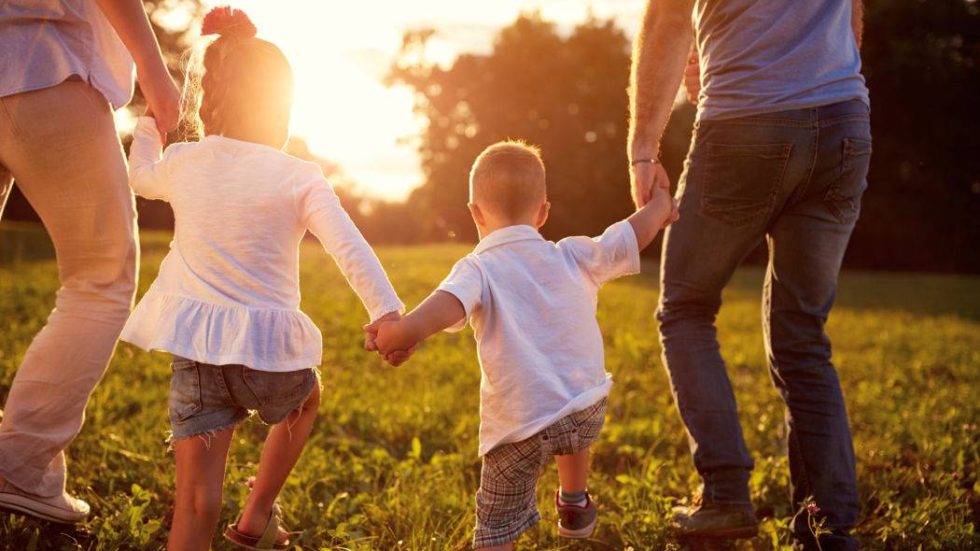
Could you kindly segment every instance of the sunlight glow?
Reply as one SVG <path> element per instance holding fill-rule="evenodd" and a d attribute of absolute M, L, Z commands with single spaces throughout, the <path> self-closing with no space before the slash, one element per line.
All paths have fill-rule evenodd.
<path fill-rule="evenodd" d="M 348 3 L 325 0 L 234 0 L 204 2 L 208 7 L 227 4 L 244 9 L 258 26 L 259 36 L 278 44 L 289 58 L 297 77 L 292 129 L 294 134 L 305 139 L 314 153 L 339 164 L 347 179 L 356 183 L 356 192 L 383 199 L 402 200 L 423 181 L 413 138 L 424 124 L 412 113 L 413 100 L 409 89 L 386 87 L 382 82 L 399 48 L 404 30 L 431 26 L 439 32 L 431 43 L 430 59 L 448 64 L 461 52 L 482 52 L 491 49 L 494 32 L 511 22 L 519 13 L 540 10 L 543 16 L 567 29 L 583 20 L 590 12 L 599 17 L 614 17 L 630 32 L 634 32 L 644 5 L 644 0 L 607 0 L 591 4 L 576 0 L 503 0 L 482 4 L 444 0 L 419 0 L 409 3 L 373 0 Z"/>

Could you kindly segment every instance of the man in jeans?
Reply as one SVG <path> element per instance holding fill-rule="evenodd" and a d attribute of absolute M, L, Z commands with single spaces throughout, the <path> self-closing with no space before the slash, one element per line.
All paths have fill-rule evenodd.
<path fill-rule="evenodd" d="M 0 4 L 0 212 L 12 178 L 40 216 L 54 243 L 61 285 L 51 315 L 26 352 L 6 399 L 0 431 L 0 507 L 65 524 L 85 520 L 90 506 L 67 493 L 64 450 L 81 429 L 87 399 L 104 372 L 121 329 L 128 316 L 135 288 L 138 253 L 133 195 L 128 186 L 126 166 L 111 110 L 125 105 L 132 95 L 134 62 L 141 89 L 163 132 L 175 127 L 180 96 L 164 64 L 140 0 L 8 0 Z"/>
<path fill-rule="evenodd" d="M 679 185 L 680 217 L 666 232 L 661 270 L 662 290 L 658 314 L 664 357 L 677 405 L 688 432 L 694 462 L 703 482 L 700 499 L 676 512 L 671 524 L 679 535 L 693 537 L 750 537 L 758 531 L 747 485 L 753 462 L 744 442 L 732 389 L 719 349 L 714 323 L 723 290 L 742 258 L 765 238 L 769 252 L 763 302 L 763 332 L 771 377 L 787 406 L 789 465 L 796 514 L 791 523 L 796 546 L 805 549 L 819 548 L 807 524 L 811 513 L 832 533 L 819 537 L 822 550 L 858 548 L 849 532 L 859 513 L 853 450 L 847 414 L 824 325 L 833 302 L 838 273 L 865 187 L 871 149 L 868 93 L 859 69 L 860 0 L 814 0 L 800 3 L 780 0 L 651 0 L 635 47 L 631 92 L 632 119 L 629 146 L 633 195 L 638 206 L 645 203 L 653 186 L 669 187 L 668 177 L 657 159 L 661 136 L 676 96 L 690 46 L 692 12 L 702 85 L 693 140 Z M 808 499 L 819 507 L 806 510 Z"/>

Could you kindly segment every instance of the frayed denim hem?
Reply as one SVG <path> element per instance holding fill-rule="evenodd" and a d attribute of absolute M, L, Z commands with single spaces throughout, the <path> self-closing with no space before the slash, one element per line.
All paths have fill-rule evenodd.
<path fill-rule="evenodd" d="M 205 443 L 206 448 L 210 450 L 211 440 L 216 433 L 229 429 L 234 429 L 246 421 L 251 415 L 251 413 L 229 423 L 204 431 L 175 437 L 172 430 L 169 433 L 165 442 L 167 445 L 167 452 L 174 452 L 175 441 L 183 440 L 195 437 L 202 439 Z"/>

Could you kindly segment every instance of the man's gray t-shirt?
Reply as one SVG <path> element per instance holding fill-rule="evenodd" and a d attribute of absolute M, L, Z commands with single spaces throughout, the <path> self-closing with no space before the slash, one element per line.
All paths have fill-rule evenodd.
<path fill-rule="evenodd" d="M 786 110 L 807 108 L 856 99 L 869 104 L 868 91 L 860 71 L 861 61 L 851 25 L 852 0 L 696 0 L 693 18 L 701 67 L 702 87 L 699 100 L 698 119 L 725 119 Z"/>

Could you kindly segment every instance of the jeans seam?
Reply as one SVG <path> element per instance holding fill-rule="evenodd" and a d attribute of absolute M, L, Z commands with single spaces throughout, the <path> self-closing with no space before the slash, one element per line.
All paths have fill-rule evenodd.
<path fill-rule="evenodd" d="M 809 169 L 806 177 L 803 181 L 797 193 L 795 194 L 798 199 L 805 197 L 814 174 L 819 154 L 820 122 L 818 117 L 815 113 L 811 122 L 812 127 L 811 140 L 811 150 L 812 152 Z"/>

